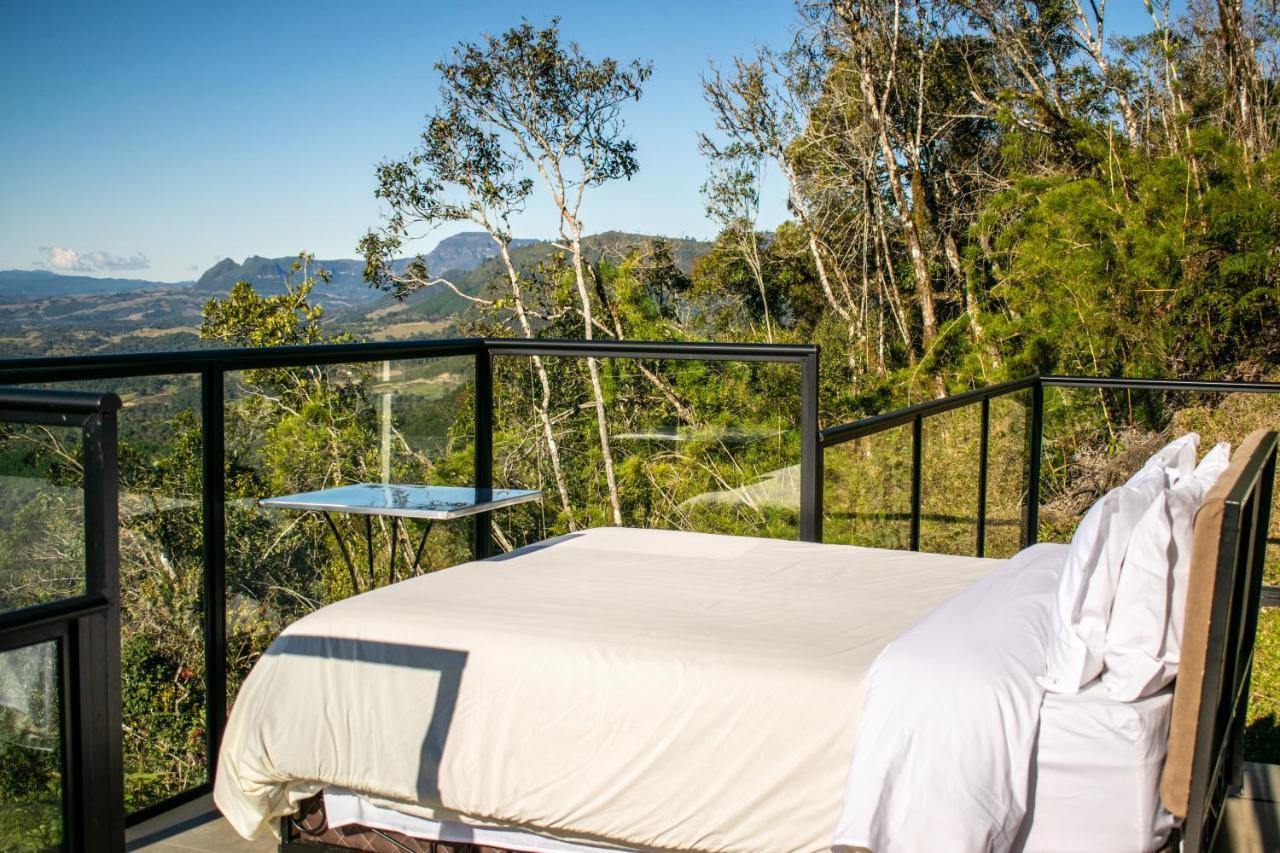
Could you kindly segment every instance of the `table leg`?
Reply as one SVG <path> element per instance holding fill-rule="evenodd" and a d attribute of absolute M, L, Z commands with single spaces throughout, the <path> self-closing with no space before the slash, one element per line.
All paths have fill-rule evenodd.
<path fill-rule="evenodd" d="M 389 568 L 389 583 L 396 583 L 395 567 L 398 535 L 398 516 L 391 516 L 390 543 Z"/>
<path fill-rule="evenodd" d="M 409 572 L 416 576 L 419 572 L 420 562 L 424 547 L 432 528 L 433 522 L 430 520 L 425 520 L 422 535 L 415 553 L 414 560 Z"/>
<path fill-rule="evenodd" d="M 369 588 L 373 590 L 376 586 L 375 569 L 373 547 L 372 516 L 368 515 L 363 515 L 366 539 L 367 563 L 369 578 Z"/>
<path fill-rule="evenodd" d="M 321 512 L 327 522 L 339 547 L 340 552 L 348 569 L 353 589 L 353 594 L 357 594 L 360 592 L 357 575 L 356 571 L 345 542 L 331 516 L 328 512 Z"/>

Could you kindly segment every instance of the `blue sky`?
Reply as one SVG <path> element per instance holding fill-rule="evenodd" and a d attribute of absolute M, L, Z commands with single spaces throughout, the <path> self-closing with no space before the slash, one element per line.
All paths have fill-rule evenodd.
<path fill-rule="evenodd" d="M 191 279 L 221 257 L 285 256 L 306 248 L 322 257 L 353 257 L 356 240 L 376 219 L 373 167 L 382 158 L 407 153 L 435 99 L 437 78 L 432 66 L 456 42 L 503 30 L 527 16 L 537 24 L 561 15 L 563 31 L 590 55 L 653 60 L 656 69 L 642 101 L 627 109 L 628 128 L 639 147 L 639 176 L 594 194 L 583 216 L 591 232 L 614 228 L 675 235 L 710 235 L 698 190 L 705 174 L 694 134 L 710 122 L 697 79 L 712 58 L 722 63 L 760 43 L 783 43 L 790 37 L 795 7 L 787 0 L 661 2 L 532 2 L 76 3 L 53 0 L 0 0 L 0 269 L 51 266 L 95 274 L 170 280 Z M 556 229 L 553 211 L 538 202 L 517 225 L 520 235 L 548 236 Z M 783 190 L 774 180 L 762 219 L 776 223 L 785 216 Z"/>
<path fill-rule="evenodd" d="M 353 257 L 357 238 L 377 219 L 372 169 L 379 160 L 408 153 L 434 100 L 438 81 L 432 65 L 458 42 L 508 28 L 526 16 L 539 25 L 559 14 L 563 30 L 591 55 L 652 60 L 656 69 L 642 101 L 625 114 L 642 163 L 638 177 L 594 192 L 583 213 L 589 232 L 616 229 L 673 235 L 711 236 L 698 191 L 705 175 L 695 136 L 711 122 L 699 88 L 699 76 L 712 60 L 724 64 L 758 44 L 786 44 L 796 19 L 792 0 L 686 0 L 543 2 L 327 2 L 72 2 L 68 0 L 0 0 L 0 268 L 44 268 L 174 281 L 192 278 L 222 257 L 285 256 L 307 249 L 322 258 Z M 539 198 L 516 225 L 519 236 L 547 236 L 555 232 L 555 213 Z M 760 223 L 769 228 L 785 218 L 785 193 L 778 176 L 768 177 Z M 1146 24 L 1140 0 L 1123 0 L 1108 10 L 1113 32 Z"/>

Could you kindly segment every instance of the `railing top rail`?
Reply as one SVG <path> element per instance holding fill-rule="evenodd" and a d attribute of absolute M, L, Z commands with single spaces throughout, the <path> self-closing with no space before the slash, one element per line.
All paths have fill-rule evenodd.
<path fill-rule="evenodd" d="M 1051 387 L 1062 387 L 1160 391 L 1194 393 L 1280 393 L 1280 382 L 1248 382 L 1204 380 L 1158 379 L 1115 377 L 1092 377 L 1057 375 L 1031 376 L 979 388 L 935 400 L 928 401 L 855 421 L 832 426 L 822 430 L 820 443 L 826 448 L 909 423 L 917 417 L 926 417 L 955 409 L 988 398 L 994 398 L 1039 384 Z"/>
<path fill-rule="evenodd" d="M 926 417 L 959 408 L 986 398 L 990 399 L 1033 387 L 1039 380 L 1039 376 L 1031 376 L 975 389 L 939 399 L 932 400 L 851 422 L 833 426 L 821 431 L 820 442 L 822 446 L 829 447 L 909 423 L 917 417 Z"/>
<path fill-rule="evenodd" d="M 291 367 L 416 358 L 433 358 L 476 354 L 485 350 L 495 354 L 731 361 L 800 362 L 819 353 L 816 345 L 746 344 L 667 341 L 650 341 L 465 338 L 264 347 L 226 348 L 184 351 L 72 356 L 0 358 L 0 385 L 195 373 L 208 369 L 235 370 Z"/>
<path fill-rule="evenodd" d="M 122 401 L 116 394 L 109 392 L 76 391 L 6 388 L 0 387 L 0 412 L 6 411 L 49 414 L 85 415 L 119 411 Z"/>
<path fill-rule="evenodd" d="M 1039 380 L 1046 386 L 1182 392 L 1233 393 L 1280 393 L 1280 382 L 1253 382 L 1206 380 L 1155 379 L 1115 377 L 1093 377 L 1054 375 L 1042 375 Z"/>
<path fill-rule="evenodd" d="M 645 358 L 685 360 L 799 362 L 819 354 L 819 346 L 810 344 L 728 343 L 710 342 L 555 339 L 486 338 L 483 343 L 496 354 L 509 355 L 532 355 L 586 357 Z"/>
<path fill-rule="evenodd" d="M 0 384 L 12 384 L 153 375 L 167 375 L 199 372 L 207 368 L 235 370 L 373 361 L 402 358 L 446 357 L 453 355 L 471 355 L 484 348 L 483 338 L 450 339 L 298 345 L 293 346 L 226 348 L 168 352 L 130 353 L 126 354 L 14 358 L 0 360 Z"/>

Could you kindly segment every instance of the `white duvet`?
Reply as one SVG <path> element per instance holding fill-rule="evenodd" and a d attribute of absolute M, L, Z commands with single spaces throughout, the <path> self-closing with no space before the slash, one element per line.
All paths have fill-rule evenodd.
<path fill-rule="evenodd" d="M 1068 545 L 1039 544 L 1023 551 L 985 578 L 941 605 L 935 612 L 888 645 L 871 670 L 848 776 L 844 809 L 835 836 L 836 846 L 885 853 L 1001 853 L 1012 849 L 1027 811 L 1030 775 L 1044 691 L 1036 679 L 1044 671 L 1054 594 Z"/>
<path fill-rule="evenodd" d="M 292 624 L 250 673 L 236 700 L 222 744 L 214 800 L 242 836 L 259 834 L 300 800 L 331 784 L 360 793 L 372 802 L 431 819 L 530 829 L 567 840 L 648 849 L 715 851 L 818 851 L 830 849 L 842 807 L 868 667 L 891 639 L 1001 565 L 993 560 L 678 532 L 602 529 L 562 537 L 502 558 L 451 568 L 333 604 Z M 954 702 L 963 678 L 926 695 L 935 706 Z M 998 615 L 1008 604 L 993 591 L 970 602 Z M 1042 572 L 1032 564 L 1026 582 L 1036 584 Z M 970 638 L 942 637 L 945 647 Z"/>

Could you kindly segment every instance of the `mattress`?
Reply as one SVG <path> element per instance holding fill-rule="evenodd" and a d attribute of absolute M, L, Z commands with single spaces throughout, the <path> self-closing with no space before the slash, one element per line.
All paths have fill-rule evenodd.
<path fill-rule="evenodd" d="M 926 614 L 1001 565 L 995 560 L 695 533 L 607 528 L 571 534 L 497 558 L 435 572 L 329 605 L 289 626 L 246 679 L 228 721 L 215 787 L 215 801 L 232 826 L 249 838 L 328 785 L 359 791 L 368 802 L 420 818 L 460 825 L 522 830 L 590 846 L 715 851 L 828 850 L 840 809 L 867 669 L 887 643 Z"/>
<path fill-rule="evenodd" d="M 1087 850 L 1093 853 L 1143 853 L 1164 848 L 1175 822 L 1159 800 L 1158 785 L 1167 750 L 1172 703 L 1172 687 L 1128 704 L 1110 699 L 1098 679 L 1076 695 L 1048 693 L 1042 706 L 1040 728 L 1033 765 L 1031 800 L 1022 853 L 1059 853 L 1066 850 Z"/>
<path fill-rule="evenodd" d="M 1032 776 L 1031 805 L 1018 853 L 1061 853 L 1084 850 L 1094 853 L 1138 853 L 1163 849 L 1175 822 L 1159 801 L 1157 786 L 1166 751 L 1172 696 L 1170 689 L 1132 703 L 1115 702 L 1097 683 L 1076 695 L 1048 694 L 1044 702 Z M 352 791 L 329 787 L 322 793 L 328 828 L 367 827 L 414 838 L 537 853 L 616 853 L 618 848 L 576 844 L 533 832 L 428 820 L 374 804 Z"/>

